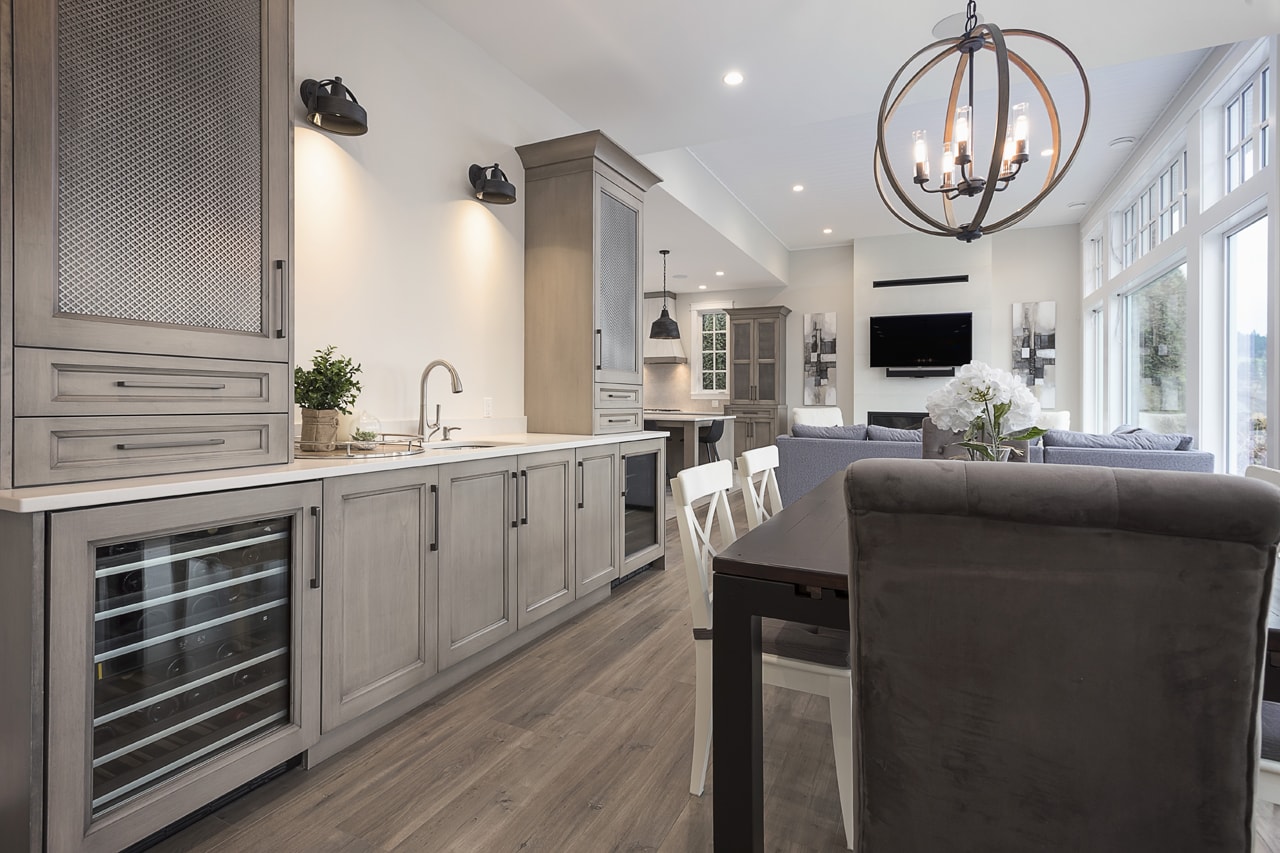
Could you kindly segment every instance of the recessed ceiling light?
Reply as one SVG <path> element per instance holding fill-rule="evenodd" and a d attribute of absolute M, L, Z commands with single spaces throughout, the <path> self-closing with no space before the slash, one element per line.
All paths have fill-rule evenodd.
<path fill-rule="evenodd" d="M 1109 145 L 1114 148 L 1127 146 L 1136 143 L 1136 138 L 1132 136 L 1121 136 L 1110 141 Z"/>
<path fill-rule="evenodd" d="M 1054 148 L 1045 148 L 1039 153 L 1043 157 L 1051 157 L 1054 153 Z"/>
<path fill-rule="evenodd" d="M 724 271 L 720 270 L 719 270 L 715 272 L 715 275 L 719 277 L 723 277 L 725 275 Z"/>
<path fill-rule="evenodd" d="M 729 86 L 736 86 L 741 84 L 744 80 L 743 74 L 735 70 L 731 70 L 724 75 L 723 80 L 724 83 Z"/>
<path fill-rule="evenodd" d="M 796 184 L 792 188 L 794 192 L 801 192 L 804 190 L 804 186 L 800 184 Z"/>
<path fill-rule="evenodd" d="M 708 285 L 702 284 L 698 286 L 699 291 L 700 290 L 706 290 Z"/>
<path fill-rule="evenodd" d="M 833 232 L 833 228 L 824 228 L 822 233 L 825 234 L 830 234 Z"/>

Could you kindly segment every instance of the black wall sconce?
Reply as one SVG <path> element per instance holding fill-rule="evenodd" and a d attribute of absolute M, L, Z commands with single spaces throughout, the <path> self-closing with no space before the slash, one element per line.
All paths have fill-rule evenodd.
<path fill-rule="evenodd" d="M 476 198 L 487 203 L 500 204 L 509 204 L 516 201 L 516 189 L 508 180 L 504 173 L 496 163 L 489 167 L 472 164 L 469 170 L 469 180 L 475 192 Z"/>
<path fill-rule="evenodd" d="M 355 96 L 342 82 L 342 77 L 322 80 L 306 79 L 301 84 L 300 93 L 307 110 L 307 119 L 321 129 L 341 135 L 362 135 L 368 132 L 367 112 L 358 102 Z"/>

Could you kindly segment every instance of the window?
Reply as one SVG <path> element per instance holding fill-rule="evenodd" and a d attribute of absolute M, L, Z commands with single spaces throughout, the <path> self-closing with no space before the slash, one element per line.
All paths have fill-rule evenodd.
<path fill-rule="evenodd" d="M 1104 262 L 1103 245 L 1101 237 L 1092 237 L 1086 242 L 1087 250 L 1086 262 L 1088 270 L 1085 292 L 1086 294 L 1094 292 L 1102 287 L 1104 282 Z"/>
<path fill-rule="evenodd" d="M 1089 310 L 1086 328 L 1086 345 L 1091 361 L 1089 379 L 1091 386 L 1088 390 L 1091 407 L 1091 412 L 1084 413 L 1086 420 L 1092 422 L 1094 431 L 1101 432 L 1104 420 L 1105 404 L 1105 314 L 1101 306 Z"/>
<path fill-rule="evenodd" d="M 1185 263 L 1124 296 L 1125 328 L 1124 343 L 1125 375 L 1125 422 L 1129 424 L 1164 433 L 1187 431 L 1186 402 L 1186 306 L 1187 290 Z"/>
<path fill-rule="evenodd" d="M 1186 223 L 1186 153 L 1184 149 L 1119 215 L 1121 256 L 1121 266 L 1126 268 L 1178 231 Z"/>
<path fill-rule="evenodd" d="M 728 362 L 728 316 L 723 305 L 695 305 L 692 309 L 692 328 L 696 331 L 691 340 L 690 362 L 691 392 L 692 396 L 727 396 Z"/>
<path fill-rule="evenodd" d="M 1265 216 L 1226 236 L 1225 252 L 1228 326 L 1227 345 L 1228 392 L 1227 407 L 1228 472 L 1241 473 L 1248 464 L 1266 464 L 1267 446 L 1267 334 L 1268 298 L 1266 273 L 1268 264 L 1267 235 L 1267 220 Z"/>
<path fill-rule="evenodd" d="M 1224 106 L 1226 189 L 1229 192 L 1247 181 L 1257 170 L 1268 165 L 1269 151 L 1269 67 L 1264 67 Z"/>

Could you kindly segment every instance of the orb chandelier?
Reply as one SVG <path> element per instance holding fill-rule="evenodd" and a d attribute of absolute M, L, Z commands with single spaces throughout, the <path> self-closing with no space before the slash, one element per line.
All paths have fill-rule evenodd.
<path fill-rule="evenodd" d="M 894 75 L 883 97 L 878 116 L 876 149 L 873 169 L 880 198 L 895 217 L 909 227 L 929 235 L 950 236 L 968 242 L 1015 225 L 1025 219 L 1062 180 L 1075 158 L 1088 123 L 1090 107 L 1089 85 L 1083 68 L 1073 53 L 1058 40 L 1039 32 L 1021 29 L 1002 30 L 993 24 L 979 21 L 975 0 L 968 0 L 964 33 L 937 41 L 916 52 Z M 926 131 L 917 129 L 912 136 L 915 199 L 905 190 L 895 175 L 886 144 L 886 129 L 907 95 L 931 70 L 955 54 L 959 56 L 952 80 L 944 125 L 938 186 L 932 188 Z M 1038 193 L 1026 203 L 994 222 L 986 223 L 995 194 L 1006 190 L 1018 178 L 1027 161 L 1030 132 L 1027 103 L 1010 106 L 1010 64 L 1022 73 L 1038 93 L 1046 113 L 1051 137 L 1048 171 Z M 1074 66 L 1083 88 L 1083 109 L 1079 129 L 1068 155 L 1063 159 L 1058 109 L 1043 79 L 1021 55 L 1006 46 L 1006 37 L 1026 38 L 1047 43 L 1061 50 Z M 974 69 L 979 51 L 991 51 L 996 65 L 996 102 L 992 135 L 985 140 L 978 135 L 974 103 Z M 941 199 L 942 219 L 929 215 L 918 203 L 931 194 Z M 959 223 L 953 202 L 964 197 L 977 205 L 972 214 Z M 899 82 L 922 56 L 937 51 L 899 87 Z M 886 182 L 906 212 L 900 211 L 885 194 Z"/>

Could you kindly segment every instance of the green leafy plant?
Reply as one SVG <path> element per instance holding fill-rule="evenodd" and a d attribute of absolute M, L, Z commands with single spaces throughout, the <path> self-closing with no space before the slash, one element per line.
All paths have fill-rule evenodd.
<path fill-rule="evenodd" d="M 295 400 L 302 408 L 317 410 L 335 409 L 345 414 L 350 414 L 350 407 L 355 401 L 362 387 L 360 382 L 355 377 L 361 370 L 361 365 L 353 363 L 349 358 L 335 354 L 335 346 L 330 345 L 313 355 L 310 371 L 299 366 L 295 368 Z"/>
<path fill-rule="evenodd" d="M 373 430 L 357 429 L 351 432 L 351 437 L 353 441 L 362 442 L 372 442 L 378 440 L 379 433 Z"/>

